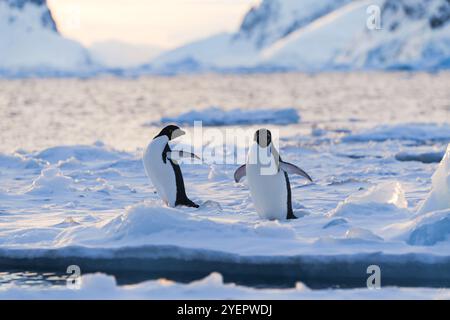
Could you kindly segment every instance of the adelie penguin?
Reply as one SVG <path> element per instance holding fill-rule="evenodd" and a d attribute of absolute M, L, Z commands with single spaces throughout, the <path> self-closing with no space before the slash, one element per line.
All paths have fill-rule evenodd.
<path fill-rule="evenodd" d="M 254 136 L 254 142 L 250 148 L 247 158 L 246 164 L 239 167 L 234 174 L 235 181 L 238 182 L 246 175 L 251 195 L 256 211 L 261 218 L 272 220 L 296 219 L 292 207 L 292 194 L 288 174 L 298 174 L 312 182 L 312 178 L 303 170 L 296 166 L 290 163 L 282 161 L 281 157 L 272 142 L 271 132 L 266 129 L 259 129 Z"/>
<path fill-rule="evenodd" d="M 156 189 L 158 194 L 161 198 L 168 206 L 173 207 L 181 205 L 185 206 L 198 208 L 199 206 L 188 198 L 186 194 L 184 182 L 180 166 L 175 162 L 183 157 L 200 159 L 195 154 L 183 151 L 172 151 L 168 142 L 186 133 L 176 125 L 168 125 L 157 135 L 153 139 L 149 144 L 144 154 L 143 159 L 144 166 L 146 173 Z"/>

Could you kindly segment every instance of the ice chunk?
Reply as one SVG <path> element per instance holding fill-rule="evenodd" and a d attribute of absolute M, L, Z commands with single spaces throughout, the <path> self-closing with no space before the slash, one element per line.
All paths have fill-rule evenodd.
<path fill-rule="evenodd" d="M 351 195 L 337 206 L 337 208 L 331 211 L 330 215 L 349 216 L 375 215 L 376 214 L 391 214 L 397 212 L 403 212 L 407 207 L 407 202 L 404 191 L 400 183 L 396 181 L 385 183 L 372 187 L 367 191 Z"/>
<path fill-rule="evenodd" d="M 428 212 L 446 209 L 450 208 L 450 145 L 449 143 L 447 150 L 438 167 L 432 177 L 432 189 L 423 203 L 419 209 L 418 213 L 421 214 Z"/>
<path fill-rule="evenodd" d="M 429 246 L 434 245 L 438 242 L 448 240 L 450 237 L 450 209 L 431 212 L 417 218 L 407 241 L 408 244 L 415 245 L 420 245 Z"/>
<path fill-rule="evenodd" d="M 54 225 L 54 227 L 62 228 L 66 228 L 74 226 L 80 225 L 80 223 L 76 221 L 73 217 L 66 217 L 63 221 L 59 223 Z"/>
<path fill-rule="evenodd" d="M 175 117 L 165 117 L 161 118 L 160 123 L 176 123 L 180 125 L 193 125 L 195 121 L 202 121 L 202 126 L 244 125 L 257 124 L 276 124 L 281 125 L 298 123 L 300 121 L 300 117 L 296 109 L 292 108 L 278 109 L 257 109 L 249 110 L 239 109 L 225 110 L 219 107 L 210 107 L 210 108 L 198 111 L 196 110 L 192 110 Z"/>
<path fill-rule="evenodd" d="M 357 239 L 371 241 L 383 241 L 383 239 L 367 229 L 355 227 L 350 229 L 346 231 L 345 238 L 348 239 Z"/>
<path fill-rule="evenodd" d="M 378 126 L 365 132 L 347 135 L 342 140 L 345 142 L 358 142 L 375 141 L 398 140 L 425 141 L 446 141 L 450 140 L 450 124 L 420 123 L 405 123 L 407 124 L 391 125 L 386 125 Z"/>

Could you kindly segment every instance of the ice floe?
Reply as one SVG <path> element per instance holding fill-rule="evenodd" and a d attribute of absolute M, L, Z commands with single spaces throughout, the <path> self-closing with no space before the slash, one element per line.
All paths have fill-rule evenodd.
<path fill-rule="evenodd" d="M 277 109 L 269 109 L 265 108 L 257 109 L 234 109 L 228 110 L 218 107 L 210 107 L 210 108 L 198 111 L 196 110 L 192 110 L 173 117 L 162 117 L 159 123 L 176 123 L 180 125 L 194 125 L 194 121 L 201 121 L 203 126 L 214 126 L 237 125 L 264 124 L 282 125 L 299 123 L 300 117 L 297 110 L 293 108 Z"/>
<path fill-rule="evenodd" d="M 400 152 L 395 155 L 395 159 L 399 161 L 414 161 L 421 162 L 426 164 L 431 163 L 439 163 L 442 159 L 445 153 L 443 152 L 428 152 L 420 153 L 404 152 Z"/>
<path fill-rule="evenodd" d="M 349 134 L 341 139 L 345 142 L 357 142 L 378 141 L 380 142 L 388 140 L 407 140 L 420 142 L 427 141 L 450 141 L 450 125 L 446 123 L 441 124 L 429 123 L 406 123 L 408 124 L 388 125 L 382 125 L 359 133 Z"/>

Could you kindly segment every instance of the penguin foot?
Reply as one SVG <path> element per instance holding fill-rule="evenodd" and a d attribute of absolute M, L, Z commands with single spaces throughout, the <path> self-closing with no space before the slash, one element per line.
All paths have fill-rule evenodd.
<path fill-rule="evenodd" d="M 199 208 L 199 205 L 188 199 L 186 199 L 184 200 L 177 203 L 176 202 L 176 206 L 181 205 L 189 207 L 198 208 Z"/>

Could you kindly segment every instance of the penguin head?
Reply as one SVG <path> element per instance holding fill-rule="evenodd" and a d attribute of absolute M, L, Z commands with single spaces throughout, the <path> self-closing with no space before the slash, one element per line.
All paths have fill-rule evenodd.
<path fill-rule="evenodd" d="M 272 140 L 271 134 L 270 130 L 263 128 L 258 130 L 257 130 L 254 135 L 254 140 L 260 147 L 265 148 L 271 144 Z"/>
<path fill-rule="evenodd" d="M 161 131 L 155 138 L 163 136 L 167 136 L 169 141 L 176 138 L 185 134 L 185 132 L 175 125 L 169 125 L 165 127 L 161 130 Z"/>

